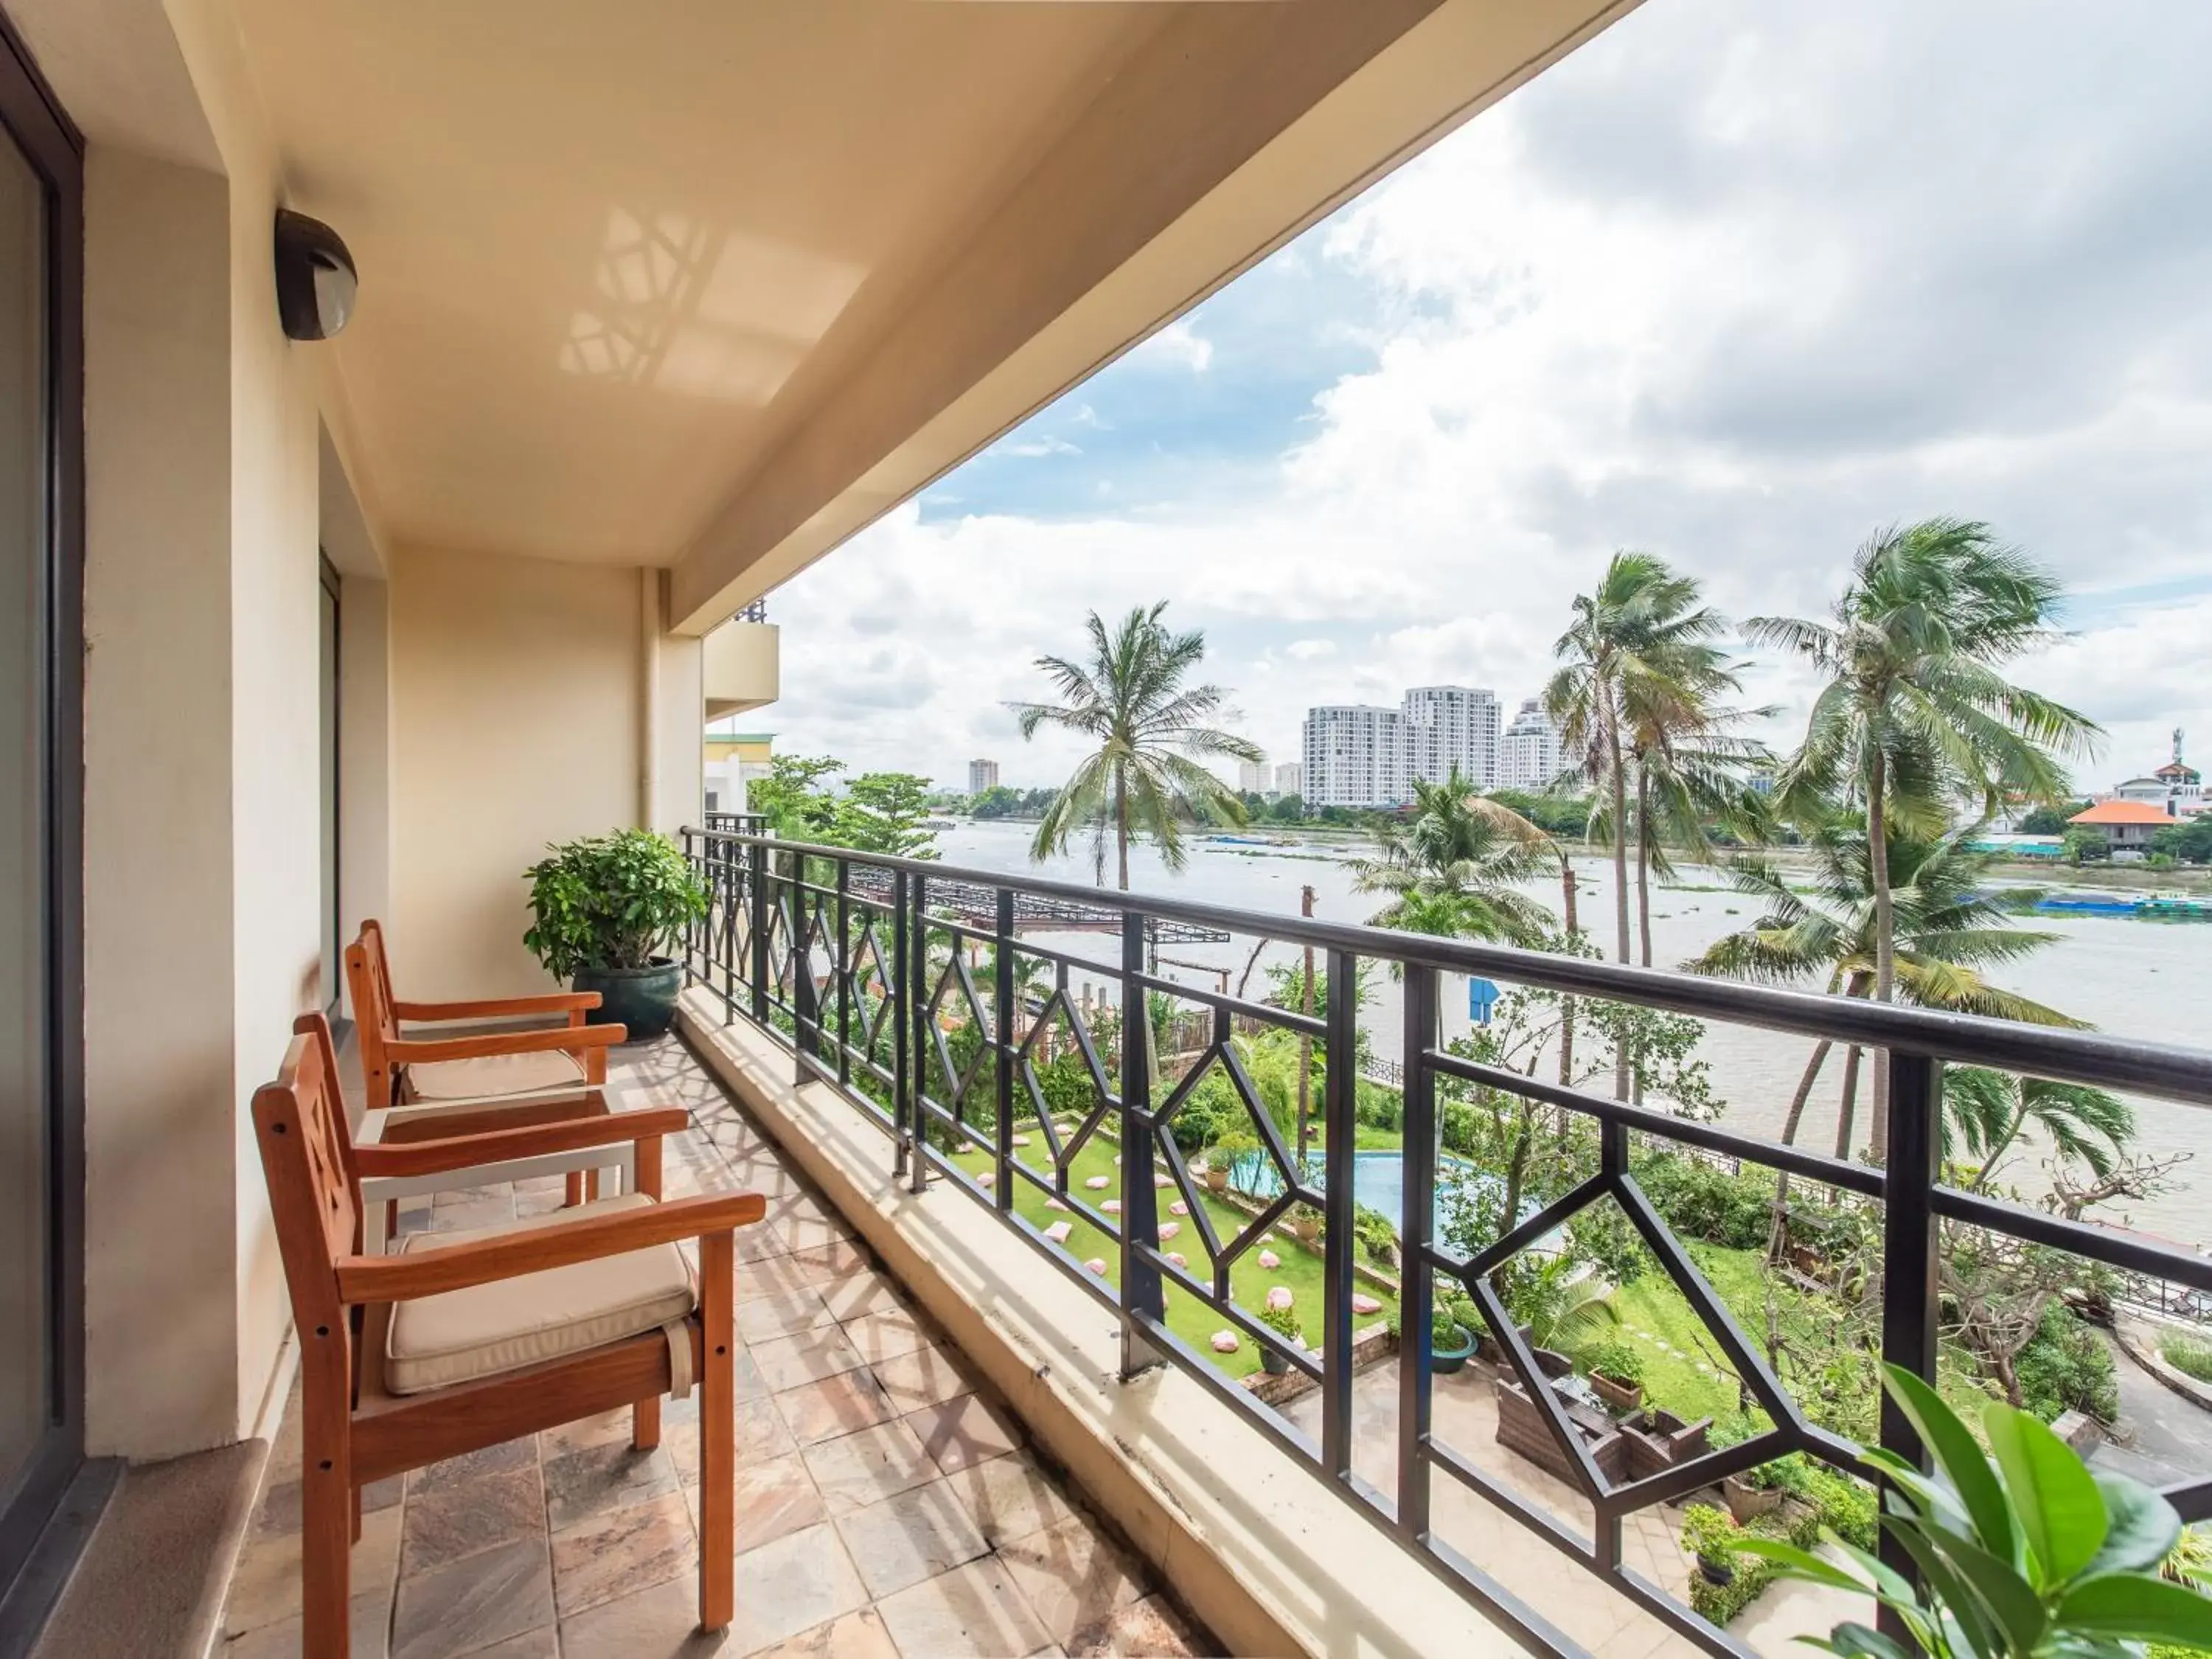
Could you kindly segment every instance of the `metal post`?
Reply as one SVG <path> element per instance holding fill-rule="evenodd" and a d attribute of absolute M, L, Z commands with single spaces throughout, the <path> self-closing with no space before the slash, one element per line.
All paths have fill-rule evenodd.
<path fill-rule="evenodd" d="M 911 881 L 912 908 L 908 934 L 910 955 L 904 987 L 910 1036 L 908 1048 L 912 1065 L 909 1121 L 911 1154 L 908 1168 L 909 1190 L 916 1194 L 926 1191 L 927 1182 L 926 1095 L 929 1049 L 926 1028 L 929 995 L 927 978 L 927 877 L 915 875 Z"/>
<path fill-rule="evenodd" d="M 765 1030 L 769 1025 L 768 861 L 765 845 L 756 842 L 749 849 L 750 937 L 750 941 L 752 1018 L 756 1024 Z"/>
<path fill-rule="evenodd" d="M 1884 1190 L 1882 1351 L 1884 1362 L 1911 1370 L 1933 1385 L 1936 1378 L 1937 1322 L 1936 1225 L 1931 1201 L 1940 1158 L 1941 1062 L 1929 1056 L 1893 1049 L 1889 1058 L 1889 1136 Z M 1885 1391 L 1881 1407 L 1881 1443 L 1886 1449 L 1924 1469 L 1929 1459 L 1908 1419 Z M 1885 1533 L 1879 1551 L 1884 1562 L 1909 1578 L 1915 1576 L 1913 1559 Z M 1900 1621 L 1885 1607 L 1879 1628 L 1911 1650 L 1911 1639 Z"/>
<path fill-rule="evenodd" d="M 708 847 L 713 880 L 710 890 L 720 893 L 720 936 L 719 949 L 715 946 L 710 917 L 708 951 L 720 969 L 726 1027 L 734 1020 L 737 975 L 734 951 L 738 891 L 732 846 L 727 841 L 710 841 Z"/>
<path fill-rule="evenodd" d="M 851 993 L 852 965 L 849 921 L 849 860 L 837 860 L 836 915 L 837 939 L 832 957 L 836 980 L 836 1054 L 838 1081 L 842 1086 L 850 1086 Z"/>
<path fill-rule="evenodd" d="M 1409 1548 L 1425 1549 L 1430 1522 L 1431 1333 L 1433 1291 L 1430 1258 L 1434 1227 L 1436 1164 L 1438 1153 L 1434 1075 L 1424 1056 L 1436 1042 L 1438 1015 L 1437 977 L 1434 969 L 1408 963 L 1403 979 L 1403 1134 L 1401 1224 L 1400 1394 L 1396 1527 Z"/>
<path fill-rule="evenodd" d="M 995 1207 L 1008 1213 L 1013 1207 L 1012 1159 L 1014 1055 L 1012 1033 L 1015 993 L 1013 930 L 1014 894 L 1010 888 L 997 890 L 994 951 L 994 1003 L 993 1035 L 996 1049 L 994 1092 L 994 1103 Z"/>
<path fill-rule="evenodd" d="M 1138 1241 L 1156 1251 L 1158 1247 L 1157 1193 L 1153 1182 L 1152 1133 L 1150 1119 L 1150 1048 L 1146 991 L 1142 981 L 1146 957 L 1146 932 L 1141 913 L 1129 909 L 1123 913 L 1121 963 L 1122 995 L 1120 1123 L 1122 1200 L 1120 1283 L 1123 1316 L 1121 1374 L 1125 1381 L 1146 1369 L 1164 1363 L 1165 1357 L 1136 1322 L 1140 1318 L 1164 1322 L 1164 1290 L 1158 1267 L 1136 1252 Z"/>
<path fill-rule="evenodd" d="M 912 983 L 909 946 L 908 878 L 904 871 L 892 872 L 893 963 L 896 977 L 884 988 L 891 1002 L 890 1022 L 894 1038 L 893 1084 L 894 1176 L 903 1176 L 908 1170 L 912 1143 L 911 1087 L 907 1000 Z"/>
<path fill-rule="evenodd" d="M 810 1060 L 818 1051 L 820 1031 L 820 1008 L 812 969 L 814 925 L 819 915 L 815 896 L 807 890 L 807 860 L 801 854 L 794 860 L 792 890 L 793 903 L 790 945 L 792 953 L 793 1083 L 802 1086 L 813 1079 Z"/>
<path fill-rule="evenodd" d="M 1327 1060 L 1324 1079 L 1324 1287 L 1320 1335 L 1322 1342 L 1323 1468 L 1333 1480 L 1348 1480 L 1352 1468 L 1352 1298 L 1354 1282 L 1354 1154 L 1357 1140 L 1357 962 L 1351 953 L 1332 949 L 1328 955 Z"/>

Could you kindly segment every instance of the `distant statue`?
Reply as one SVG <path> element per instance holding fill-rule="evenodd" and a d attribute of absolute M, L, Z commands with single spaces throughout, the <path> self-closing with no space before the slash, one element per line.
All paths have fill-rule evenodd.
<path fill-rule="evenodd" d="M 2172 758 L 2174 764 L 2184 765 L 2184 728 L 2175 727 L 2172 735 Z"/>

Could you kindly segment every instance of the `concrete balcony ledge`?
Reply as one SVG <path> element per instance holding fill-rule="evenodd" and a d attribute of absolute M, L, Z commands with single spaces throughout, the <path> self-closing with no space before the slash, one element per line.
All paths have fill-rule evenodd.
<path fill-rule="evenodd" d="M 699 1054 L 983 1374 L 1035 1437 L 1233 1654 L 1455 1658 L 1518 1651 L 1508 1637 L 1380 1530 L 1340 1503 L 1236 1410 L 1172 1366 L 1121 1382 L 1115 1321 L 991 1213 L 956 1191 L 939 1188 L 918 1198 L 893 1179 L 890 1141 L 826 1085 L 794 1085 L 790 1054 L 742 1019 L 725 1026 L 720 999 L 696 988 L 685 992 L 681 1023 Z"/>

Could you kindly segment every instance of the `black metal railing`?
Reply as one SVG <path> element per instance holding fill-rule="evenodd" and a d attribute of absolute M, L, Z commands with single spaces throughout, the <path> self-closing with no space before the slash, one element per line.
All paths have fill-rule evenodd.
<path fill-rule="evenodd" d="M 1792 1452 L 1854 1473 L 1858 1446 L 1809 1419 L 1638 1182 L 1631 1146 L 1658 1142 L 1727 1169 L 1751 1166 L 1825 1188 L 1842 1211 L 1880 1210 L 1869 1295 L 1879 1298 L 1879 1357 L 1934 1380 L 1938 1371 L 1937 1230 L 1947 1222 L 2212 1297 L 2212 1259 L 1941 1183 L 1942 1066 L 1951 1062 L 2212 1106 L 2212 1054 L 1538 953 L 781 842 L 711 828 L 683 835 L 712 902 L 686 943 L 690 977 L 791 1049 L 797 1081 L 834 1083 L 895 1142 L 895 1166 L 916 1193 L 941 1182 L 983 1204 L 1119 1319 L 1125 1372 L 1170 1363 L 1228 1399 L 1356 1509 L 1534 1651 L 1579 1652 L 1544 1613 L 1440 1537 L 1431 1510 L 1439 1478 L 1495 1504 L 1672 1628 L 1717 1655 L 1749 1651 L 1623 1559 L 1623 1521 Z M 1439 975 L 1466 974 L 1590 1003 L 1611 1002 L 1887 1053 L 1890 1138 L 1882 1167 L 1823 1155 L 1471 1058 L 1439 1040 Z M 1625 1480 L 1599 1468 L 1491 1276 L 1593 1205 L 1610 1201 L 1700 1319 L 1771 1425 L 1746 1440 Z M 1387 963 L 1401 979 L 1401 1346 L 1393 1491 L 1354 1466 L 1355 1097 L 1365 1064 L 1324 1065 L 1319 1087 L 1320 1153 L 1302 1162 L 1262 1104 L 1233 1033 L 1267 1025 L 1294 1034 L 1319 1056 L 1355 1054 L 1361 963 Z M 1437 1236 L 1439 1092 L 1474 1089 L 1595 1125 L 1595 1168 L 1570 1190 L 1467 1251 Z M 1433 1431 L 1432 1304 L 1439 1287 L 1470 1297 L 1595 1517 L 1589 1537 Z M 1151 953 L 1164 929 L 1310 947 L 1322 964 L 1315 1014 L 1160 977 Z M 1233 1236 L 1223 1237 L 1172 1127 L 1206 1073 L 1218 1070 L 1242 1103 L 1272 1176 Z M 1231 1296 L 1231 1268 L 1303 1205 L 1322 1217 L 1322 1340 L 1317 1352 L 1285 1338 Z M 1170 1328 L 1164 1298 L 1172 1290 L 1319 1388 L 1319 1437 L 1294 1425 Z M 1178 1079 L 1158 1079 L 1147 999 L 1158 994 L 1211 1012 L 1212 1043 Z M 1056 1247 L 1015 1204 L 1024 1188 L 1111 1238 L 1119 1262 L 1111 1278 Z M 1118 951 L 1084 954 L 1023 934 L 1030 923 L 1102 912 L 1117 918 Z M 1073 1160 L 1094 1142 L 1112 1146 L 1121 1176 L 1119 1213 L 1070 1187 Z M 1087 1079 L 1079 1110 L 1048 1104 L 1038 1070 L 1048 1030 Z M 1208 1273 L 1163 1247 L 1158 1194 L 1172 1189 L 1203 1245 Z M 1881 1444 L 1925 1465 L 1910 1424 L 1884 1401 Z M 2166 1489 L 2186 1519 L 2212 1518 L 2212 1479 Z M 1092 1034 L 1102 1008 L 1113 1012 L 1115 1039 L 1103 1049 Z M 1043 1151 L 1017 1157 L 1018 1127 L 1042 1138 Z"/>
<path fill-rule="evenodd" d="M 747 836 L 765 836 L 771 833 L 765 815 L 746 812 L 707 812 L 702 818 L 705 829 L 708 833 Z"/>

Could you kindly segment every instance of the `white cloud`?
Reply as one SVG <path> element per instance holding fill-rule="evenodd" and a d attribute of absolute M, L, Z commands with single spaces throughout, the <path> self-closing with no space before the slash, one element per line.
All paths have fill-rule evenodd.
<path fill-rule="evenodd" d="M 1058 455 L 1079 455 L 1083 453 L 1078 446 L 1052 434 L 1040 434 L 1034 437 L 1006 441 L 994 447 L 991 453 L 1031 459 Z"/>
<path fill-rule="evenodd" d="M 1334 641 L 1324 639 L 1300 639 L 1292 641 L 1284 648 L 1285 655 L 1301 661 L 1308 661 L 1334 655 L 1338 648 Z"/>
<path fill-rule="evenodd" d="M 1198 335 L 1188 318 L 1172 322 L 1139 346 L 1131 355 L 1133 359 L 1165 363 L 1200 374 L 1208 368 L 1213 357 L 1213 344 Z"/>

